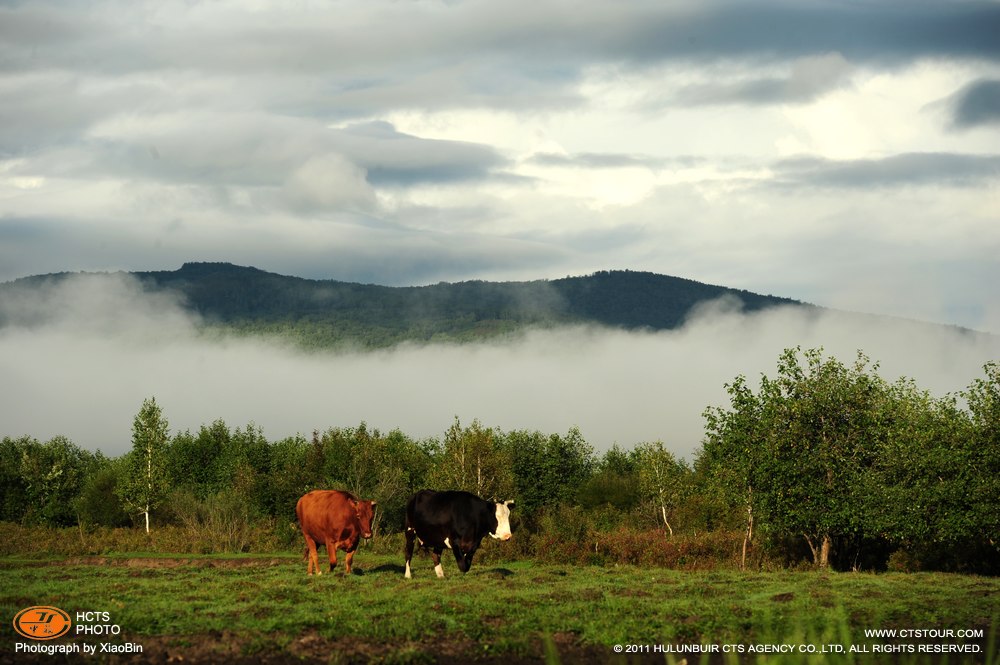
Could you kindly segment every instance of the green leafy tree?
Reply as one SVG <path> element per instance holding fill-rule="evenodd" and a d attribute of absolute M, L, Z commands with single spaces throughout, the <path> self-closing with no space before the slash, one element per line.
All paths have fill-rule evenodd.
<path fill-rule="evenodd" d="M 592 474 L 580 486 L 577 497 L 582 507 L 590 509 L 607 505 L 622 511 L 628 511 L 638 505 L 642 498 L 638 475 L 637 456 L 634 451 L 625 451 L 617 443 L 612 445 L 596 463 Z"/>
<path fill-rule="evenodd" d="M 166 474 L 166 465 L 168 442 L 168 423 L 154 398 L 147 398 L 133 421 L 132 440 L 133 447 L 123 462 L 124 472 L 115 490 L 126 506 L 133 514 L 139 513 L 144 516 L 146 533 L 150 532 L 150 513 L 164 498 L 168 485 Z"/>
<path fill-rule="evenodd" d="M 23 437 L 16 439 L 6 436 L 0 441 L 0 520 L 12 522 L 22 522 L 28 510 L 28 485 L 22 472 L 22 464 L 23 452 L 26 445 L 34 440 L 29 437 Z"/>
<path fill-rule="evenodd" d="M 270 461 L 268 481 L 262 489 L 262 499 L 267 513 L 280 519 L 295 520 L 295 506 L 298 499 L 309 490 L 318 486 L 312 484 L 313 471 L 308 467 L 307 458 L 311 444 L 302 436 L 286 437 L 270 445 Z"/>
<path fill-rule="evenodd" d="M 423 486 L 431 463 L 430 450 L 397 430 L 384 434 L 362 422 L 357 428 L 331 428 L 318 440 L 325 466 L 324 487 L 341 487 L 360 497 L 377 501 L 373 532 L 377 534 L 379 524 L 385 519 L 391 524 L 402 526 L 406 501 L 412 493 Z"/>
<path fill-rule="evenodd" d="M 95 466 L 84 480 L 76 505 L 81 525 L 96 525 L 112 527 L 126 526 L 129 522 L 129 517 L 116 491 L 121 473 L 122 464 L 120 459 L 115 460 L 107 458 L 98 453 L 95 459 Z"/>
<path fill-rule="evenodd" d="M 573 503 L 578 500 L 581 488 L 591 479 L 595 465 L 592 447 L 587 443 L 578 428 L 573 427 L 564 435 L 552 434 L 547 436 L 537 431 L 518 430 L 507 433 L 503 438 L 502 446 L 512 467 L 519 513 L 529 515 L 537 512 L 540 508 Z"/>
<path fill-rule="evenodd" d="M 429 483 L 441 489 L 464 490 L 488 499 L 511 498 L 514 487 L 510 450 L 501 444 L 502 436 L 497 429 L 484 428 L 477 419 L 468 427 L 462 427 L 458 417 L 446 433 L 442 449 L 428 479 Z"/>
<path fill-rule="evenodd" d="M 180 432 L 175 435 L 166 453 L 165 461 L 167 473 L 177 488 L 187 490 L 202 500 L 221 489 L 227 483 L 220 472 L 220 462 L 224 449 L 230 438 L 229 427 L 221 420 L 217 420 L 210 426 L 201 426 L 196 436 L 189 431 Z"/>
<path fill-rule="evenodd" d="M 708 407 L 703 414 L 706 420 L 705 440 L 696 457 L 695 468 L 703 495 L 707 497 L 710 505 L 708 520 L 709 526 L 739 524 L 741 519 L 745 526 L 740 567 L 745 567 L 748 549 L 753 541 L 755 511 L 757 500 L 754 493 L 757 470 L 764 452 L 764 400 L 753 394 L 744 376 L 740 375 L 725 387 L 730 397 L 730 408 Z M 762 391 L 770 384 L 764 376 Z"/>
<path fill-rule="evenodd" d="M 971 526 L 974 531 L 987 541 L 995 554 L 1000 552 L 1000 455 L 1000 362 L 990 362 L 983 366 L 985 377 L 976 379 L 962 395 L 968 404 L 971 421 L 971 435 L 965 440 L 968 453 L 968 472 L 972 486 L 965 488 L 970 501 Z"/>
<path fill-rule="evenodd" d="M 44 444 L 31 437 L 26 436 L 16 439 L 5 437 L 0 442 L 0 520 L 52 526 L 68 526 L 78 522 L 80 509 L 78 498 L 86 489 L 92 476 L 109 461 L 99 453 L 95 454 L 80 448 L 63 436 L 57 436 Z"/>
<path fill-rule="evenodd" d="M 221 485 L 217 491 L 228 491 L 232 493 L 237 503 L 250 514 L 256 515 L 266 511 L 264 486 L 269 482 L 270 448 L 261 428 L 250 422 L 244 428 L 233 428 L 224 444 L 220 455 L 216 463 L 216 474 Z"/>
<path fill-rule="evenodd" d="M 834 541 L 862 537 L 868 524 L 867 507 L 871 505 L 864 493 L 878 450 L 889 434 L 884 419 L 889 389 L 867 357 L 859 352 L 854 365 L 847 367 L 834 358 L 824 358 L 821 350 L 786 349 L 779 359 L 777 379 L 762 377 L 760 389 L 755 395 L 741 377 L 727 388 L 731 397 L 731 409 L 707 410 L 708 426 L 705 457 L 723 477 L 735 482 L 746 495 L 747 543 L 751 540 L 755 517 L 763 518 L 763 525 L 774 535 L 785 537 L 800 535 L 808 544 L 816 566 L 828 566 Z"/>
<path fill-rule="evenodd" d="M 891 398 L 885 417 L 890 433 L 880 445 L 866 491 L 870 501 L 868 533 L 914 553 L 959 542 L 970 535 L 970 525 L 963 526 L 964 517 L 968 515 L 967 495 L 970 481 L 969 417 L 958 408 L 954 395 L 937 400 L 908 380 L 901 380 L 892 386 Z"/>
<path fill-rule="evenodd" d="M 771 400 L 764 461 L 758 483 L 770 526 L 785 533 L 800 533 L 805 539 L 818 566 L 828 567 L 835 537 L 855 537 L 863 533 L 866 501 L 859 489 L 865 487 L 864 474 L 871 465 L 879 443 L 885 436 L 885 430 L 879 427 L 879 412 L 884 406 L 885 384 L 869 366 L 869 359 L 860 353 L 853 367 L 847 367 L 835 359 L 823 359 L 822 350 L 809 350 L 804 353 L 806 367 L 799 362 L 797 350 L 786 350 L 779 362 L 779 376 L 775 383 L 777 390 L 765 393 Z"/>
<path fill-rule="evenodd" d="M 674 534 L 673 528 L 668 518 L 668 514 L 677 508 L 689 491 L 691 471 L 683 461 L 676 458 L 661 441 L 639 445 L 636 449 L 636 466 L 638 473 L 640 491 L 644 499 L 653 506 L 670 535 Z"/>

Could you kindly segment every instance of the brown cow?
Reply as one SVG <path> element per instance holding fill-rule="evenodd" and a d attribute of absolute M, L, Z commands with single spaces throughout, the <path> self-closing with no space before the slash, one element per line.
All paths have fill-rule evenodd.
<path fill-rule="evenodd" d="M 351 574 L 352 559 L 360 538 L 371 539 L 373 511 L 376 501 L 358 499 L 348 492 L 336 490 L 313 490 L 298 500 L 296 507 L 296 514 L 306 542 L 308 557 L 308 574 L 312 575 L 314 568 L 317 575 L 321 574 L 318 561 L 317 544 L 324 545 L 329 556 L 331 573 L 337 564 L 336 549 L 343 549 L 346 553 L 345 575 Z"/>

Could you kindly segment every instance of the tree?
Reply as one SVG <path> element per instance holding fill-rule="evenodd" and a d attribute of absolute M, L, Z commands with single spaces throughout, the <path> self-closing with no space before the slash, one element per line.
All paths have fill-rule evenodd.
<path fill-rule="evenodd" d="M 123 502 L 133 514 L 140 513 L 144 515 L 146 532 L 150 533 L 150 513 L 162 500 L 167 489 L 166 466 L 166 457 L 168 442 L 168 424 L 154 398 L 147 398 L 133 421 L 132 441 L 133 447 L 124 460 L 125 471 L 116 490 Z"/>
<path fill-rule="evenodd" d="M 57 436 L 43 444 L 32 438 L 26 436 L 15 440 L 5 437 L 0 444 L 0 519 L 20 522 L 26 524 L 42 524 L 50 526 L 67 526 L 75 523 L 77 518 L 74 502 L 87 476 L 95 465 L 95 455 L 81 449 L 63 436 Z"/>
<path fill-rule="evenodd" d="M 747 385 L 745 377 L 741 375 L 725 387 L 730 396 L 730 409 L 719 407 L 707 407 L 703 414 L 706 420 L 705 440 L 696 458 L 695 467 L 702 484 L 704 493 L 712 497 L 721 515 L 715 519 L 727 522 L 736 511 L 746 516 L 740 567 L 745 567 L 748 549 L 753 541 L 755 506 L 754 486 L 757 469 L 763 449 L 761 445 L 764 427 L 763 404 Z M 769 385 L 764 377 L 764 386 Z"/>
<path fill-rule="evenodd" d="M 563 436 L 557 434 L 545 435 L 537 431 L 518 430 L 507 433 L 503 438 L 502 446 L 512 466 L 516 494 L 520 513 L 526 515 L 534 514 L 540 507 L 574 503 L 579 497 L 581 489 L 590 479 L 595 465 L 592 448 L 585 440 L 577 427 L 573 427 Z"/>
<path fill-rule="evenodd" d="M 104 457 L 101 453 L 97 453 L 93 470 L 87 475 L 76 501 L 77 511 L 81 525 L 97 525 L 113 527 L 126 526 L 129 522 L 129 516 L 125 511 L 116 490 L 120 475 L 121 460 L 113 460 Z"/>
<path fill-rule="evenodd" d="M 673 453 L 667 450 L 662 442 L 658 441 L 653 443 L 645 443 L 636 447 L 636 453 L 640 490 L 645 499 L 652 502 L 670 535 L 674 533 L 668 517 L 668 511 L 676 508 L 687 493 L 690 471 L 686 464 L 677 460 Z"/>
<path fill-rule="evenodd" d="M 378 504 L 373 522 L 373 533 L 377 534 L 379 521 L 386 517 L 393 524 L 403 525 L 406 500 L 423 485 L 430 462 L 429 451 L 396 429 L 384 436 L 377 428 L 371 429 L 363 421 L 357 428 L 334 428 L 326 431 L 316 444 L 323 453 L 324 467 L 324 485 L 328 487 L 341 487 L 361 498 L 376 499 Z"/>
<path fill-rule="evenodd" d="M 37 445 L 37 441 L 26 436 L 15 440 L 6 435 L 0 442 L 0 521 L 21 522 L 25 517 L 29 508 L 28 489 L 28 483 L 23 472 L 22 463 L 25 448 L 32 444 Z"/>
<path fill-rule="evenodd" d="M 976 379 L 968 389 L 961 394 L 968 404 L 971 422 L 971 435 L 966 440 L 968 465 L 966 471 L 972 486 L 966 488 L 966 496 L 970 497 L 971 529 L 986 540 L 995 555 L 1000 553 L 1000 505 L 1000 362 L 989 362 L 983 366 L 985 378 Z"/>
<path fill-rule="evenodd" d="M 632 510 L 640 501 L 641 497 L 637 467 L 637 456 L 634 450 L 625 452 L 616 442 L 607 450 L 594 467 L 593 473 L 580 485 L 577 495 L 579 503 L 585 508 L 595 508 L 601 506 L 610 506 L 622 511 Z"/>
<path fill-rule="evenodd" d="M 311 485 L 311 479 L 314 473 L 307 460 L 311 445 L 304 437 L 297 435 L 274 442 L 270 447 L 270 464 L 268 480 L 263 489 L 262 499 L 267 513 L 286 520 L 295 520 L 295 506 L 298 499 L 310 489 L 319 485 Z"/>
<path fill-rule="evenodd" d="M 488 499 L 499 499 L 511 497 L 514 486 L 509 449 L 501 444 L 501 437 L 498 430 L 485 428 L 475 419 L 470 427 L 463 428 L 457 416 L 445 435 L 443 448 L 435 466 L 431 471 L 429 481 L 442 489 L 464 490 Z"/>
<path fill-rule="evenodd" d="M 731 409 L 707 409 L 708 428 L 703 458 L 725 477 L 735 480 L 746 497 L 747 533 L 745 543 L 751 540 L 756 516 L 771 533 L 783 537 L 802 535 L 811 550 L 815 565 L 827 567 L 835 540 L 861 537 L 869 523 L 865 490 L 870 484 L 867 479 L 879 448 L 888 435 L 885 416 L 889 389 L 867 357 L 859 351 L 854 365 L 847 367 L 834 358 L 824 359 L 822 349 L 802 350 L 786 349 L 779 358 L 777 379 L 762 378 L 759 392 L 754 394 L 741 376 L 727 388 L 731 397 Z"/>
<path fill-rule="evenodd" d="M 799 361 L 799 349 L 787 349 L 778 361 L 779 377 L 764 390 L 766 426 L 765 448 L 757 479 L 762 509 L 766 512 L 769 527 L 786 534 L 801 534 L 812 552 L 814 563 L 820 567 L 828 567 L 835 540 L 857 538 L 864 534 L 867 518 L 866 476 L 888 431 L 883 417 L 887 403 L 888 385 L 876 374 L 877 368 L 861 351 L 850 368 L 834 358 L 823 358 L 822 349 L 804 351 L 805 367 Z"/>

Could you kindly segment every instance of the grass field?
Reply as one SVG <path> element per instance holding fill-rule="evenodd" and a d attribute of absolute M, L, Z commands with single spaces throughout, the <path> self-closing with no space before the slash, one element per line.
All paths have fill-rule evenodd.
<path fill-rule="evenodd" d="M 445 579 L 436 579 L 428 556 L 415 557 L 414 579 L 404 580 L 401 557 L 361 552 L 355 560 L 355 575 L 306 576 L 306 563 L 297 555 L 172 557 L 130 556 L 42 561 L 12 558 L 0 559 L 0 602 L 7 626 L 2 662 L 66 662 L 61 656 L 17 653 L 11 620 L 21 608 L 51 604 L 69 612 L 108 612 L 104 623 L 120 626 L 121 635 L 60 638 L 62 644 L 111 642 L 142 644 L 143 654 L 103 656 L 113 661 L 256 662 L 563 662 L 679 662 L 904 663 L 974 662 L 1000 665 L 995 635 L 1000 608 L 1000 579 L 941 574 L 868 574 L 797 572 L 689 572 L 631 567 L 571 567 L 523 561 L 476 563 L 469 574 L 460 576 L 452 560 L 445 560 Z M 865 635 L 866 629 L 915 629 L 941 632 L 877 638 Z M 615 655 L 614 645 L 637 645 L 638 653 Z M 898 656 L 872 651 L 876 647 L 915 650 Z M 688 648 L 696 644 L 710 653 L 663 652 Z M 963 645 L 973 653 L 939 653 Z M 792 649 L 792 653 L 758 653 L 762 650 Z"/>

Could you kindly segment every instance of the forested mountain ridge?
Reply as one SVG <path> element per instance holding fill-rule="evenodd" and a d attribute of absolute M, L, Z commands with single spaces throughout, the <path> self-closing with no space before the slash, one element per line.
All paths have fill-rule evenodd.
<path fill-rule="evenodd" d="M 591 324 L 629 329 L 665 330 L 679 327 L 697 305 L 726 296 L 738 299 L 747 312 L 783 305 L 806 306 L 799 301 L 707 284 L 676 277 L 636 271 L 601 271 L 588 276 L 524 282 L 471 281 L 411 287 L 394 287 L 336 281 L 303 279 L 225 263 L 186 263 L 178 270 L 127 273 L 141 281 L 147 290 L 169 290 L 179 293 L 184 306 L 200 317 L 208 329 L 227 332 L 288 335 L 304 346 L 317 347 L 348 343 L 377 348 L 404 341 L 475 340 L 534 325 Z M 31 276 L 0 285 L 0 294 L 50 281 L 61 280 L 80 273 Z"/>

